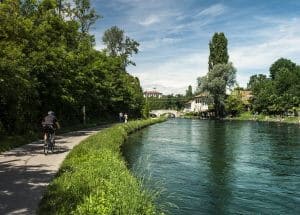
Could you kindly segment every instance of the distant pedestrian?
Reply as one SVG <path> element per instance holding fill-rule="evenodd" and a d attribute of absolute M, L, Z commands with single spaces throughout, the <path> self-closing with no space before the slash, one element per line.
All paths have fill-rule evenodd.
<path fill-rule="evenodd" d="M 128 116 L 126 112 L 124 115 L 124 122 L 127 123 L 128 121 Z"/>
<path fill-rule="evenodd" d="M 120 112 L 119 115 L 119 122 L 123 122 L 123 117 L 124 117 L 122 112 Z"/>

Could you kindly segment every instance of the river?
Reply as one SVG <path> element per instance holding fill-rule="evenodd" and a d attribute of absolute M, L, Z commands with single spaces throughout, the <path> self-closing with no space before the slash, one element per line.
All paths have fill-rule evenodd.
<path fill-rule="evenodd" d="M 159 192 L 158 206 L 166 210 L 168 214 L 300 214 L 300 125 L 254 122 L 172 119 L 166 122 L 149 127 L 130 136 L 123 148 L 123 154 L 131 170 L 139 177 L 144 178 L 145 186 Z"/>

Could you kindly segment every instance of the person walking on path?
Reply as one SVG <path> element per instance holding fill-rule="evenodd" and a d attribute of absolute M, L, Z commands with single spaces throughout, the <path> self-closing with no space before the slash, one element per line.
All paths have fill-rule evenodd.
<path fill-rule="evenodd" d="M 120 112 L 119 115 L 119 122 L 123 122 L 123 117 L 124 117 L 122 112 Z"/>
<path fill-rule="evenodd" d="M 126 112 L 124 115 L 124 122 L 127 123 L 128 121 L 128 116 Z"/>

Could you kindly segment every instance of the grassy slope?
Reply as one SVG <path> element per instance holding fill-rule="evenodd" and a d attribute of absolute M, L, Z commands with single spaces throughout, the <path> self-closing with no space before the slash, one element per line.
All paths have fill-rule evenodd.
<path fill-rule="evenodd" d="M 153 195 L 143 189 L 141 184 L 128 170 L 120 152 L 120 148 L 128 134 L 144 127 L 165 120 L 163 119 L 150 120 L 134 121 L 125 124 L 117 125 L 102 131 L 90 137 L 81 143 L 72 150 L 63 163 L 56 178 L 52 181 L 40 204 L 38 214 L 136 214 L 155 214 L 157 212 L 153 204 Z"/>

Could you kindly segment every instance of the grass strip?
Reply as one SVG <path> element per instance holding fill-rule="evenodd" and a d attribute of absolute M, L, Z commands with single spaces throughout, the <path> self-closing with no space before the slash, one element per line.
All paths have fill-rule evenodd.
<path fill-rule="evenodd" d="M 159 119 L 153 119 L 134 121 L 124 124 L 119 124 L 104 130 L 88 138 L 75 147 L 70 153 L 64 161 L 56 177 L 50 184 L 44 196 L 39 205 L 38 214 L 128 214 L 157 214 L 158 212 L 153 203 L 154 197 L 151 193 L 143 188 L 141 182 L 127 169 L 126 164 L 120 152 L 120 148 L 129 134 L 140 129 L 152 124 L 166 120 L 161 118 Z"/>

